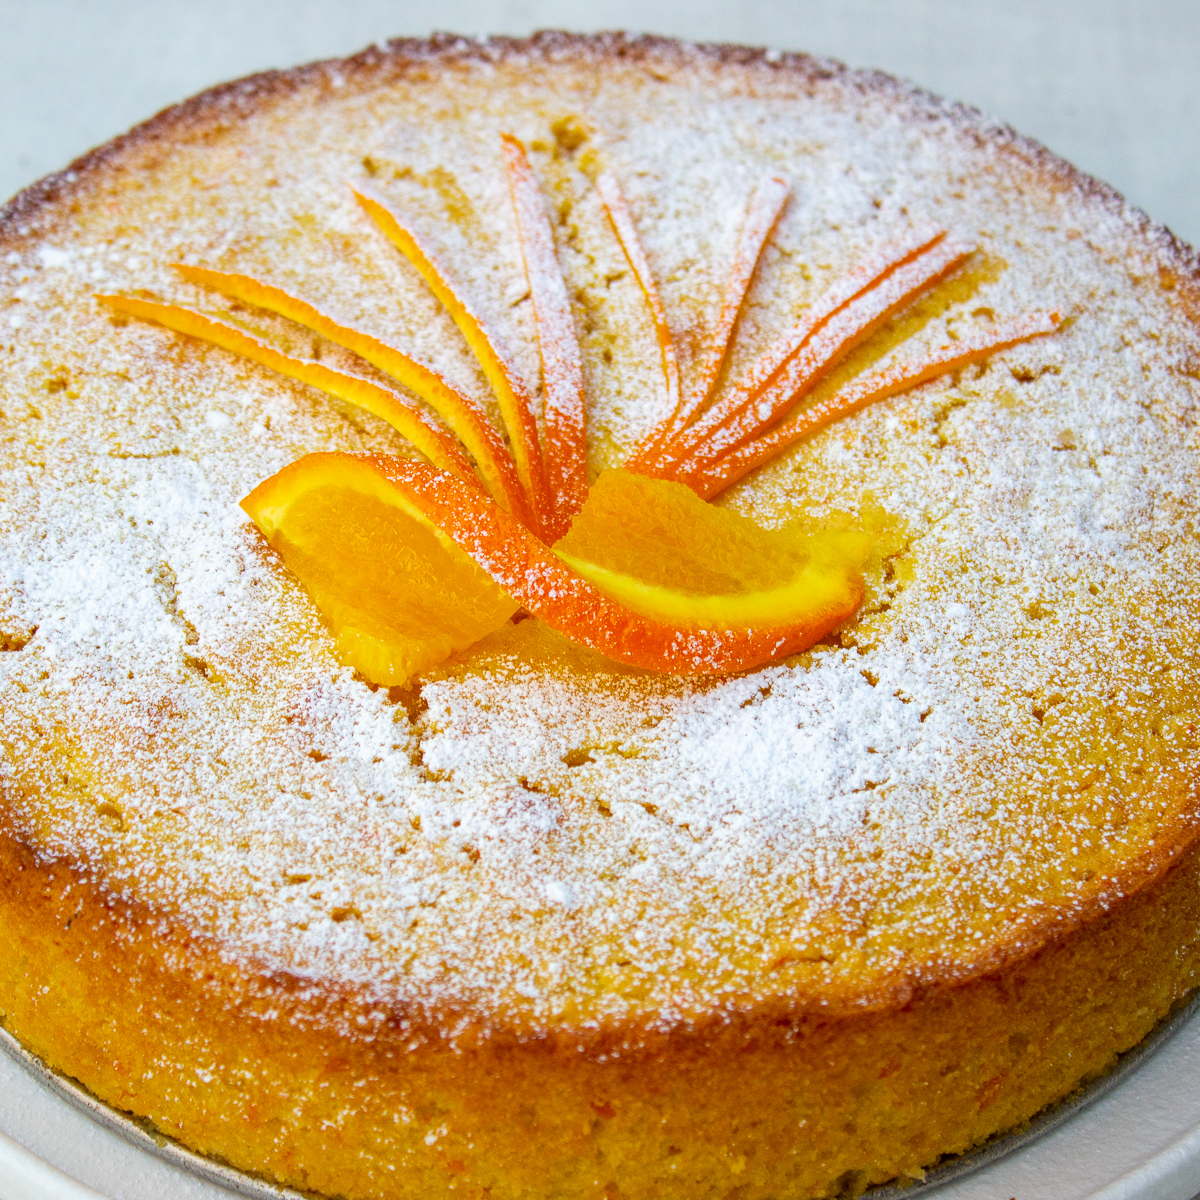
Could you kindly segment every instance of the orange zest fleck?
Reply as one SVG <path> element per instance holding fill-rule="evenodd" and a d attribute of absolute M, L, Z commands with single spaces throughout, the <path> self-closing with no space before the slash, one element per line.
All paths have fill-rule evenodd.
<path fill-rule="evenodd" d="M 430 251 L 410 228 L 404 225 L 394 212 L 373 198 L 355 189 L 353 193 L 362 207 L 392 244 L 408 259 L 455 322 L 477 360 L 497 399 L 503 421 L 508 432 L 519 477 L 528 497 L 539 527 L 543 527 L 550 511 L 543 459 L 530 397 L 525 386 L 501 349 L 499 342 L 463 298 L 461 290 L 452 285 L 447 274 Z"/>
<path fill-rule="evenodd" d="M 1037 313 L 996 328 L 973 339 L 966 339 L 942 347 L 925 357 L 909 362 L 897 363 L 869 377 L 856 380 L 752 442 L 726 453 L 704 468 L 691 472 L 684 482 L 706 501 L 756 468 L 764 464 L 800 440 L 876 402 L 909 390 L 1022 342 L 1054 333 L 1062 322 L 1058 313 Z"/>
<path fill-rule="evenodd" d="M 597 179 L 596 187 L 619 242 L 641 289 L 651 315 L 660 350 L 661 364 L 666 388 L 668 413 L 675 412 L 680 403 L 680 380 L 677 357 L 669 324 L 646 256 L 625 198 L 616 179 L 611 173 L 606 172 Z"/>
<path fill-rule="evenodd" d="M 520 484 L 511 455 L 487 417 L 474 402 L 430 368 L 380 340 L 343 325 L 285 291 L 243 274 L 223 272 L 182 264 L 172 264 L 175 270 L 190 282 L 275 313 L 293 321 L 358 355 L 417 395 L 443 418 L 476 462 L 490 494 L 506 509 L 529 521 L 528 503 Z"/>
<path fill-rule="evenodd" d="M 470 463 L 455 441 L 416 409 L 400 400 L 395 394 L 369 381 L 314 361 L 290 356 L 229 325 L 176 305 L 160 303 L 122 295 L 99 295 L 95 298 L 118 313 L 151 321 L 230 351 L 291 378 L 361 407 L 384 420 L 404 436 L 436 466 L 478 489 L 478 483 Z"/>
<path fill-rule="evenodd" d="M 584 398 L 581 354 L 567 290 L 555 251 L 553 235 L 539 188 L 522 143 L 511 134 L 501 134 L 506 171 L 515 212 L 523 260 L 533 306 L 543 372 L 546 475 L 553 509 L 548 533 L 552 541 L 566 531 L 571 519 L 583 506 L 587 493 L 587 469 Z"/>
<path fill-rule="evenodd" d="M 679 434 L 693 419 L 709 398 L 716 384 L 726 356 L 735 325 L 764 246 L 787 201 L 791 186 L 784 180 L 771 175 L 762 180 L 751 199 L 746 219 L 734 255 L 731 269 L 722 298 L 721 307 L 696 384 L 687 396 L 683 396 L 675 410 L 656 428 L 626 464 L 629 469 L 636 470 L 656 461 L 661 448 Z"/>

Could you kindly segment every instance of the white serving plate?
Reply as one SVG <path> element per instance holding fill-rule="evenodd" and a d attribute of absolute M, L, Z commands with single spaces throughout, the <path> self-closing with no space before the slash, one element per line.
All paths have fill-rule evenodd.
<path fill-rule="evenodd" d="M 1163 1027 L 1069 1110 L 1041 1118 L 1029 1132 L 942 1168 L 923 1186 L 872 1191 L 869 1200 L 889 1200 L 902 1194 L 915 1200 L 1190 1200 L 1200 1192 L 1200 998 Z M 63 1082 L 47 1078 L 36 1062 L 20 1061 L 15 1043 L 4 1034 L 6 1054 L 0 1053 L 0 1200 L 230 1200 L 235 1191 L 254 1196 L 299 1197 L 211 1165 L 171 1145 L 158 1149 L 139 1129 Z"/>

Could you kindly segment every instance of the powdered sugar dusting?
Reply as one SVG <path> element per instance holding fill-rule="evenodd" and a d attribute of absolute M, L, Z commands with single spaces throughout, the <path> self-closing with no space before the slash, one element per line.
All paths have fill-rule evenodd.
<path fill-rule="evenodd" d="M 840 79 L 791 83 L 764 65 L 705 67 L 689 82 L 623 64 L 601 78 L 543 62 L 475 67 L 431 65 L 429 80 L 343 86 L 317 106 L 299 92 L 200 146 L 181 144 L 112 210 L 101 178 L 81 184 L 79 213 L 53 208 L 43 230 L 4 229 L 0 271 L 0 628 L 3 723 L 0 783 L 11 820 L 45 852 L 73 857 L 109 886 L 218 939 L 234 959 L 411 1006 L 541 1029 L 635 1019 L 660 1026 L 776 995 L 814 1006 L 870 1001 L 883 988 L 961 973 L 1108 890 L 1163 826 L 1195 807 L 1197 384 L 1200 338 L 1178 304 L 1178 263 L 1117 206 L 1046 176 L 1001 139 L 983 140 L 945 115 L 914 122 L 908 101 Z M 375 419 L 215 350 L 146 325 L 110 323 L 91 298 L 92 289 L 143 289 L 220 313 L 293 353 L 351 362 L 275 317 L 224 308 L 165 269 L 173 258 L 257 274 L 424 359 L 489 405 L 481 376 L 444 313 L 358 211 L 344 184 L 365 180 L 423 224 L 526 380 L 538 381 L 537 351 L 496 135 L 502 127 L 523 137 L 548 197 L 583 345 L 592 471 L 619 460 L 663 414 L 662 375 L 643 303 L 590 182 L 610 169 L 625 188 L 687 372 L 699 370 L 747 196 L 766 171 L 787 177 L 794 191 L 752 285 L 727 376 L 735 379 L 835 277 L 895 236 L 932 221 L 980 242 L 986 265 L 881 355 L 890 362 L 1037 307 L 1071 317 L 1063 333 L 881 404 L 805 443 L 737 488 L 725 502 L 767 524 L 875 513 L 887 531 L 860 616 L 836 640 L 787 662 L 719 681 L 654 676 L 610 664 L 524 619 L 404 691 L 373 690 L 337 664 L 318 616 L 236 506 L 253 485 L 308 450 L 410 452 Z"/>

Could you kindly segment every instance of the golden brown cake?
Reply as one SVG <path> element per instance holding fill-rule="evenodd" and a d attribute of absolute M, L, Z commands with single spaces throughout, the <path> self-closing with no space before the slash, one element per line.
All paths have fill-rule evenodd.
<path fill-rule="evenodd" d="M 806 58 L 644 39 L 541 35 L 527 42 L 416 41 L 224 86 L 165 113 L 14 199 L 0 218 L 0 1008 L 5 1027 L 43 1060 L 189 1146 L 271 1180 L 345 1197 L 826 1197 L 905 1177 L 1019 1123 L 1105 1068 L 1197 985 L 1200 968 L 1200 860 L 1197 855 L 1200 281 L 1195 254 L 1100 185 L 1010 131 L 888 79 Z M 262 479 L 312 450 L 413 455 L 380 419 L 206 344 L 105 310 L 96 291 L 167 298 L 222 316 L 291 353 L 345 366 L 351 357 L 283 320 L 215 298 L 168 270 L 175 260 L 266 278 L 432 365 L 489 405 L 481 369 L 421 279 L 366 219 L 347 186 L 369 186 L 426 230 L 531 387 L 541 371 L 497 133 L 522 137 L 548 203 L 582 346 L 591 476 L 623 460 L 666 405 L 653 326 L 592 185 L 601 170 L 620 178 L 662 293 L 686 380 L 698 370 L 745 199 L 765 171 L 787 178 L 793 191 L 756 271 L 727 372 L 732 379 L 833 281 L 887 241 L 934 222 L 979 245 L 966 266 L 855 353 L 842 374 L 957 339 L 1034 308 L 1062 312 L 1060 332 L 875 405 L 800 444 L 716 501 L 765 525 L 855 523 L 879 534 L 858 614 L 808 652 L 738 675 L 691 677 L 622 667 L 531 619 L 518 619 L 402 688 L 376 688 L 341 665 L 316 609 L 237 505 Z"/>

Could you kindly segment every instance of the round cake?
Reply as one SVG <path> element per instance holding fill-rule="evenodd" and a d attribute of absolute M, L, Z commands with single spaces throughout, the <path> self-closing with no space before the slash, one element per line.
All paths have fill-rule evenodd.
<path fill-rule="evenodd" d="M 550 34 L 527 40 L 396 42 L 359 56 L 225 85 L 168 111 L 15 198 L 0 218 L 0 1017 L 25 1047 L 111 1104 L 192 1148 L 269 1180 L 351 1200 L 442 1195 L 796 1198 L 856 1195 L 1011 1129 L 1107 1068 L 1200 983 L 1197 678 L 1200 661 L 1200 271 L 1195 254 L 1100 185 L 1008 129 L 885 77 L 805 57 L 664 41 Z M 721 399 L 849 277 L 907 239 L 958 247 L 915 297 L 881 309 L 798 409 L 830 403 L 872 372 L 907 382 L 746 469 L 708 505 L 763 537 L 834 529 L 865 539 L 859 586 L 847 610 L 755 659 L 649 663 L 551 617 L 504 578 L 492 629 L 402 669 L 360 670 L 327 612 L 238 505 L 298 460 L 384 464 L 400 479 L 434 471 L 392 421 L 310 383 L 352 376 L 414 402 L 346 345 L 229 291 L 234 275 L 266 283 L 437 372 L 502 430 L 511 414 L 453 299 L 461 297 L 532 401 L 533 445 L 553 441 L 546 325 L 513 180 L 520 167 L 543 202 L 580 352 L 589 505 L 671 411 L 669 346 L 682 394 Z M 261 361 L 141 316 L 171 309 L 237 330 Z M 421 233 L 457 290 L 442 294 L 384 226 L 393 212 Z M 723 290 L 758 197 L 776 197 L 732 310 Z M 1055 314 L 1035 338 L 1001 335 L 1032 313 Z M 722 321 L 734 335 L 724 359 L 710 352 Z M 529 551 L 550 555 L 550 516 Z"/>

